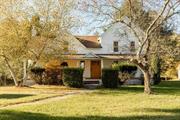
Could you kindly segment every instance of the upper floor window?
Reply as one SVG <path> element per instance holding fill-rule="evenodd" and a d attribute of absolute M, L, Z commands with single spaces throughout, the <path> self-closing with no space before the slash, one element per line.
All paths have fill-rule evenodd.
<path fill-rule="evenodd" d="M 132 41 L 130 43 L 130 50 L 131 52 L 135 52 L 135 43 L 136 42 Z"/>
<path fill-rule="evenodd" d="M 118 52 L 119 50 L 119 48 L 118 41 L 114 41 L 113 46 L 114 52 Z"/>

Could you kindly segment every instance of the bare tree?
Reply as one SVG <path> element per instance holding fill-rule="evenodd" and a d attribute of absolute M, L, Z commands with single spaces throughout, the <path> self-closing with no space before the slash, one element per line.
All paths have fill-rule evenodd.
<path fill-rule="evenodd" d="M 106 27 L 116 23 L 120 23 L 124 25 L 133 33 L 136 38 L 138 42 L 138 48 L 136 52 L 135 56 L 129 56 L 128 60 L 133 63 L 137 65 L 143 72 L 144 76 L 144 92 L 148 94 L 152 94 L 150 79 L 151 78 L 150 73 L 150 65 L 149 61 L 151 60 L 151 56 L 152 50 L 155 47 L 153 46 L 158 44 L 157 39 L 159 39 L 160 35 L 155 33 L 167 22 L 168 23 L 172 22 L 171 18 L 172 20 L 176 15 L 180 15 L 180 9 L 179 11 L 180 4 L 180 0 L 137 0 L 134 2 L 135 0 L 126 0 L 122 1 L 118 0 L 92 0 L 88 1 L 84 1 L 80 4 L 86 7 L 82 11 L 93 17 L 91 18 L 96 18 L 93 20 L 99 24 L 96 25 L 102 25 L 97 27 Z M 146 11 L 151 11 L 152 15 L 151 20 L 139 20 L 140 22 L 136 22 L 138 15 L 145 15 L 142 13 Z M 129 4 L 122 9 L 123 2 L 127 4 Z M 171 54 L 174 55 L 176 51 L 171 51 Z M 137 9 L 138 7 L 142 8 L 137 10 Z M 146 15 L 142 17 L 146 18 Z M 158 50 L 163 50 L 159 48 Z"/>

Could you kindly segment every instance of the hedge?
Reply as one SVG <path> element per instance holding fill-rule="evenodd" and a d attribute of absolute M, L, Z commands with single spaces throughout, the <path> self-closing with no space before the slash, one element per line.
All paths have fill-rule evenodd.
<path fill-rule="evenodd" d="M 44 84 L 47 85 L 62 85 L 63 84 L 62 81 L 62 69 L 46 69 L 44 76 Z"/>
<path fill-rule="evenodd" d="M 83 71 L 85 71 L 81 68 L 64 68 L 63 71 L 63 83 L 65 86 L 79 88 L 83 87 Z"/>
<path fill-rule="evenodd" d="M 62 77 L 61 79 L 62 74 L 61 76 L 62 70 L 60 69 L 47 69 L 39 67 L 35 67 L 31 69 L 31 77 L 37 84 L 42 85 L 62 85 Z"/>
<path fill-rule="evenodd" d="M 113 68 L 119 70 L 119 72 L 125 73 L 123 72 L 131 74 L 132 73 L 136 71 L 137 70 L 137 66 L 133 65 L 134 64 L 125 63 L 121 63 L 113 65 Z"/>
<path fill-rule="evenodd" d="M 104 87 L 107 88 L 117 88 L 118 86 L 118 80 L 119 82 L 118 77 L 118 70 L 114 69 L 103 69 L 102 72 L 102 82 Z"/>
<path fill-rule="evenodd" d="M 49 62 L 45 64 L 45 69 L 46 69 L 44 77 L 44 82 L 45 84 L 54 85 L 61 85 L 63 84 L 62 79 L 62 73 L 61 62 L 58 60 L 50 60 Z"/>
<path fill-rule="evenodd" d="M 31 69 L 31 74 L 32 72 L 31 76 L 34 81 L 38 84 L 43 84 L 43 75 L 45 71 L 45 69 L 40 67 L 35 67 Z"/>

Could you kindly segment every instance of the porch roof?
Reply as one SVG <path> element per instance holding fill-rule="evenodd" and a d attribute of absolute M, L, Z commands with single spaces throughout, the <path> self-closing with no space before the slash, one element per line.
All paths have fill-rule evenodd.
<path fill-rule="evenodd" d="M 67 55 L 63 55 L 63 59 L 67 59 L 78 60 L 87 60 L 102 59 L 108 59 L 112 60 L 110 59 L 115 60 L 125 60 L 129 59 L 136 56 L 134 55 L 136 54 L 94 54 L 88 53 L 90 54 L 73 54 L 69 55 L 71 54 Z"/>

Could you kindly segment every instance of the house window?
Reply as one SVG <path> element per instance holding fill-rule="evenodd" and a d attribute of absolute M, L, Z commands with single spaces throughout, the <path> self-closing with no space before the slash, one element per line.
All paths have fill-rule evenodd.
<path fill-rule="evenodd" d="M 80 61 L 80 68 L 85 68 L 85 61 Z"/>
<path fill-rule="evenodd" d="M 130 50 L 131 52 L 135 52 L 135 43 L 136 42 L 132 41 L 130 43 Z"/>
<path fill-rule="evenodd" d="M 113 48 L 114 48 L 114 52 L 118 52 L 119 51 L 118 42 L 119 41 L 114 41 Z"/>

